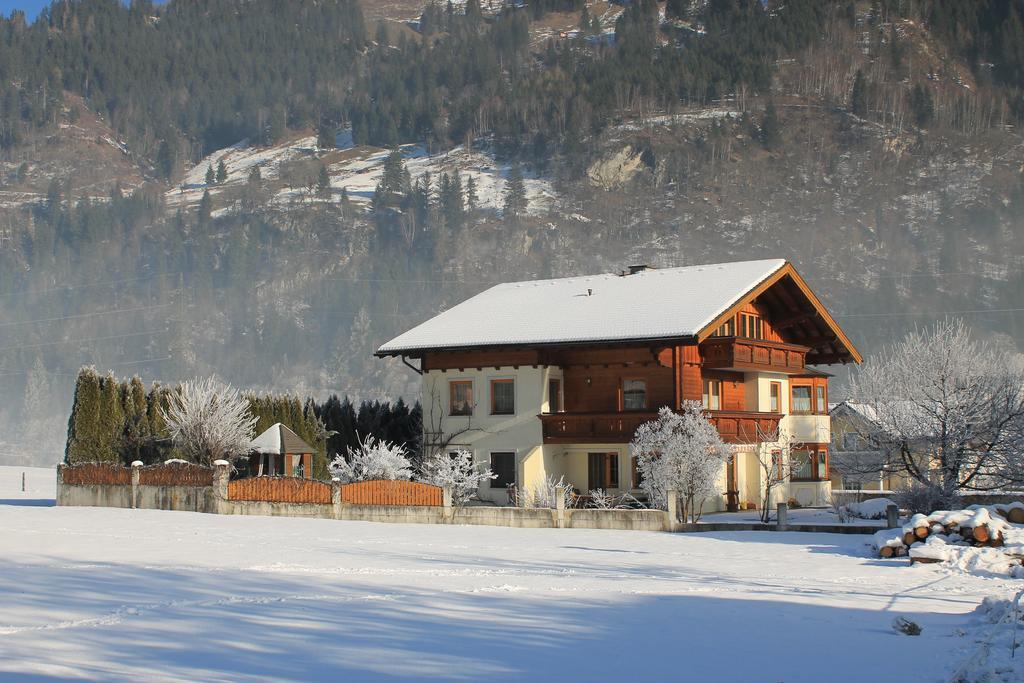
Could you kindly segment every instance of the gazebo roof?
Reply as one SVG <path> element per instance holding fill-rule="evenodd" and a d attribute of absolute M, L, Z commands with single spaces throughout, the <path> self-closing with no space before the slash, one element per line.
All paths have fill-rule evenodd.
<path fill-rule="evenodd" d="M 290 454 L 313 453 L 315 449 L 303 440 L 288 427 L 280 423 L 276 423 L 253 440 L 250 445 L 251 450 L 261 453 L 280 454 Z"/>

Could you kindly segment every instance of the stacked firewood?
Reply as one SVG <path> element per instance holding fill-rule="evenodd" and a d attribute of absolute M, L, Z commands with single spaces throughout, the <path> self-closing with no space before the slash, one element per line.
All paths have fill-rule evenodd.
<path fill-rule="evenodd" d="M 1002 547 L 1005 541 L 1005 532 L 1014 518 L 1024 520 L 1024 506 L 988 507 L 972 506 L 968 509 L 951 511 L 938 511 L 929 515 L 915 514 L 902 529 L 894 529 L 878 532 L 875 536 L 874 545 L 880 557 L 887 558 L 910 555 L 912 562 L 939 562 L 946 558 L 945 548 L 949 546 Z"/>

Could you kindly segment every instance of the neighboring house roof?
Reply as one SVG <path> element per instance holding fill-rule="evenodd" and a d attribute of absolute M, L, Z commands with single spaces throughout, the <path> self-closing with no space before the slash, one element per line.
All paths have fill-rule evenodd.
<path fill-rule="evenodd" d="M 280 454 L 292 454 L 313 453 L 315 449 L 308 444 L 286 426 L 280 423 L 276 423 L 253 440 L 250 445 L 251 450 L 261 453 Z"/>
<path fill-rule="evenodd" d="M 411 355 L 428 350 L 512 346 L 641 341 L 691 338 L 701 340 L 711 333 L 731 309 L 746 298 L 754 298 L 786 277 L 810 308 L 809 319 L 825 327 L 843 359 L 859 361 L 861 357 L 790 264 L 782 258 L 662 269 L 639 269 L 630 274 L 608 274 L 499 284 L 433 317 L 379 347 L 376 355 Z"/>

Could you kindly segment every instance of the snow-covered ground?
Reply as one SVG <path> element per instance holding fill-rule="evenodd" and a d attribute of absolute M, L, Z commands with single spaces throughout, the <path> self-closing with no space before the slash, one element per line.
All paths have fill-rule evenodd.
<path fill-rule="evenodd" d="M 61 508 L 18 504 L 53 495 L 52 470 L 28 470 L 30 495 L 20 493 L 20 468 L 0 468 L 0 677 L 166 680 L 544 680 L 829 681 L 946 681 L 985 647 L 1003 648 L 1003 630 L 993 637 L 991 612 L 973 612 L 986 596 L 1007 599 L 1020 583 L 1002 577 L 870 557 L 866 536 L 756 532 L 685 534 L 382 524 L 91 508 Z M 900 614 L 924 628 L 919 637 L 896 635 L 889 625 Z"/>
<path fill-rule="evenodd" d="M 787 523 L 795 525 L 822 525 L 843 524 L 860 526 L 865 525 L 885 527 L 886 523 L 885 519 L 867 519 L 855 517 L 848 518 L 845 522 L 841 522 L 835 512 L 830 508 L 801 508 L 799 509 L 790 509 L 787 514 Z M 705 523 L 728 523 L 745 524 L 761 522 L 759 510 L 750 510 L 732 513 L 726 512 L 703 514 L 699 521 Z M 774 511 L 772 516 L 773 524 L 775 519 Z"/>

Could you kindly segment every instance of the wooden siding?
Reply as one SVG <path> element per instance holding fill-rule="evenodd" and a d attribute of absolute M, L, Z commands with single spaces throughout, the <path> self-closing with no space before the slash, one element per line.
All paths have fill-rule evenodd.
<path fill-rule="evenodd" d="M 526 365 L 536 365 L 540 362 L 538 351 L 531 349 L 509 349 L 506 350 L 432 351 L 424 355 L 422 362 L 422 371 L 437 370 L 494 367 L 504 367 Z"/>
<path fill-rule="evenodd" d="M 231 481 L 228 485 L 228 500 L 240 500 L 291 503 L 313 503 L 328 504 L 332 502 L 330 485 L 321 482 L 292 477 L 276 477 L 262 476 Z"/>
<path fill-rule="evenodd" d="M 62 467 L 62 479 L 65 484 L 76 485 L 131 485 L 132 479 L 130 468 L 115 464 L 99 463 L 86 463 Z"/>
<path fill-rule="evenodd" d="M 139 468 L 139 484 L 154 486 L 191 486 L 196 487 L 213 485 L 214 473 L 213 469 L 189 463 L 168 463 Z"/>
<path fill-rule="evenodd" d="M 736 373 L 704 370 L 701 375 L 703 380 L 717 380 L 721 383 L 720 410 L 733 411 L 746 411 L 746 391 L 743 376 Z"/>
<path fill-rule="evenodd" d="M 400 481 L 373 480 L 344 485 L 340 487 L 342 503 L 362 505 L 411 506 L 441 506 L 443 502 L 443 493 L 440 487 L 418 482 Z"/>

